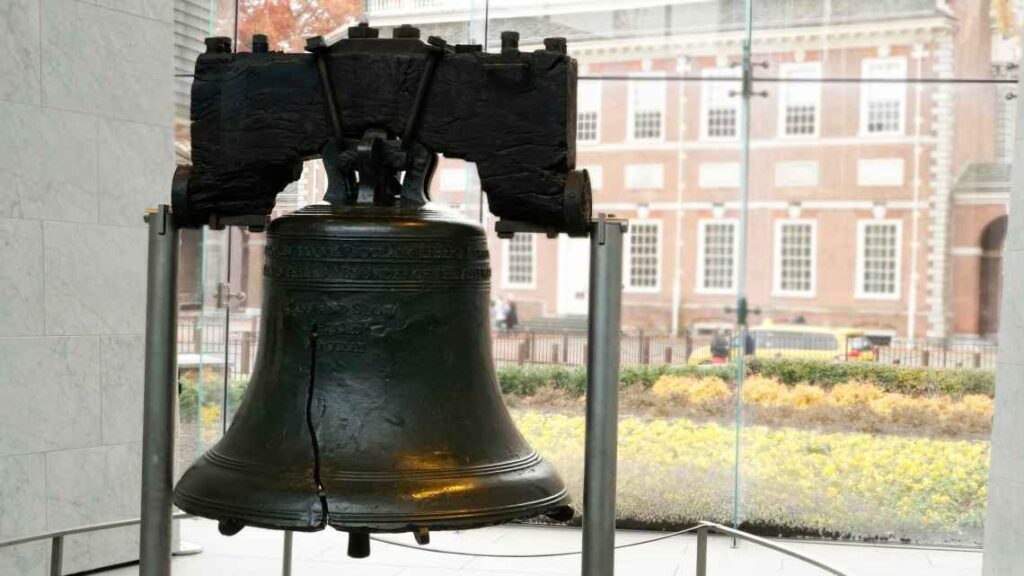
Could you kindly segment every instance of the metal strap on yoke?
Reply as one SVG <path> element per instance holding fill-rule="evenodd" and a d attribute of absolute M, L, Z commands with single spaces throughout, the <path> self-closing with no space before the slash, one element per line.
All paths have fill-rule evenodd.
<path fill-rule="evenodd" d="M 418 127 L 419 121 L 434 75 L 438 63 L 446 50 L 447 44 L 443 39 L 432 36 L 428 39 L 428 51 L 425 66 L 421 75 L 415 99 L 403 133 L 401 143 L 402 149 L 408 153 L 411 149 L 413 138 Z M 407 154 L 406 165 L 410 164 L 410 158 Z"/>
<path fill-rule="evenodd" d="M 326 55 L 328 47 L 322 37 L 317 36 L 307 40 L 307 50 L 312 52 L 317 69 L 318 75 L 331 122 L 334 135 L 339 151 L 343 148 L 343 128 L 340 114 L 335 97 L 326 61 Z"/>

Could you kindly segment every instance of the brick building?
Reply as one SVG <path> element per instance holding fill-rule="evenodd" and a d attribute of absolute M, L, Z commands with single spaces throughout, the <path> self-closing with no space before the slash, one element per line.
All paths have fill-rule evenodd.
<path fill-rule="evenodd" d="M 830 2 L 758 2 L 755 6 L 754 61 L 766 63 L 755 89 L 766 93 L 752 103 L 747 281 L 749 303 L 774 321 L 799 316 L 814 324 L 860 326 L 882 334 L 972 338 L 994 334 L 998 319 L 998 261 L 1004 232 L 1008 178 L 1005 127 L 1011 122 L 997 85 L 936 83 L 954 78 L 991 79 L 998 73 L 987 2 L 916 0 L 838 0 Z M 669 2 L 559 3 L 531 11 L 531 2 L 509 2 L 491 8 L 490 47 L 501 30 L 519 30 L 524 51 L 540 45 L 544 36 L 566 36 L 580 67 L 577 164 L 590 170 L 595 190 L 595 209 L 630 218 L 632 226 L 626 249 L 624 323 L 631 327 L 665 331 L 728 326 L 738 277 L 739 172 L 740 140 L 737 70 L 742 38 L 742 2 L 715 1 Z M 517 301 L 521 316 L 573 316 L 586 312 L 586 241 L 524 236 L 492 243 L 496 294 Z M 418 2 L 415 14 L 401 1 L 369 2 L 368 18 L 379 27 L 410 23 L 455 42 L 481 38 L 478 25 L 453 8 L 457 2 Z M 440 165 L 436 196 L 475 212 L 472 171 L 448 161 Z"/>

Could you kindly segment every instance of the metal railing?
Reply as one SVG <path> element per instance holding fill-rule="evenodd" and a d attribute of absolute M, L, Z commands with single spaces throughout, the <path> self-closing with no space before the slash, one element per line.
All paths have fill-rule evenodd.
<path fill-rule="evenodd" d="M 696 576 L 707 576 L 708 540 L 709 532 L 713 531 L 731 536 L 783 554 L 794 558 L 836 576 L 854 576 L 851 572 L 838 569 L 825 563 L 795 551 L 773 541 L 719 524 L 705 521 L 700 521 L 697 531 Z"/>
<path fill-rule="evenodd" d="M 646 541 L 637 544 L 654 542 L 673 536 L 696 530 L 697 538 L 696 563 L 696 576 L 707 576 L 708 538 L 710 531 L 725 534 L 785 554 L 836 576 L 854 576 L 851 572 L 838 569 L 825 563 L 790 549 L 776 542 L 712 522 L 701 521 L 696 527 Z M 0 542 L 0 549 L 50 539 L 51 549 L 48 574 L 52 576 L 61 576 L 63 565 L 63 553 L 64 537 L 72 535 L 107 530 L 117 528 L 139 525 L 141 519 L 129 519 L 49 532 Z M 282 576 L 292 576 L 293 545 L 293 531 L 284 531 L 282 559 Z M 461 555 L 490 556 L 484 553 L 460 552 L 427 549 L 410 546 L 402 546 L 427 552 L 457 553 Z M 173 514 L 173 519 L 183 519 L 193 517 L 186 513 Z M 552 555 L 575 555 L 581 552 L 575 551 Z M 388 544 L 401 545 L 387 540 L 377 540 Z M 550 554 L 541 554 L 536 557 L 553 556 Z"/>
<path fill-rule="evenodd" d="M 0 542 L 0 549 L 45 540 L 51 540 L 51 549 L 48 574 L 52 576 L 61 576 L 63 565 L 64 538 L 71 535 L 94 532 L 124 527 L 139 525 L 142 519 L 137 518 L 127 520 L 115 521 L 43 533 Z M 184 513 L 173 514 L 172 519 L 179 519 L 190 518 L 191 515 Z"/>

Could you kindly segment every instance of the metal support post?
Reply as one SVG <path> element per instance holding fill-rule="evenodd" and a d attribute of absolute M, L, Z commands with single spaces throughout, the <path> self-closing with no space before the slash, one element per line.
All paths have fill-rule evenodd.
<path fill-rule="evenodd" d="M 285 531 L 284 535 L 282 569 L 282 576 L 291 576 L 292 573 L 293 531 Z"/>
<path fill-rule="evenodd" d="M 705 526 L 700 526 L 697 531 L 696 569 L 695 576 L 707 576 L 707 553 L 708 535 L 709 529 Z"/>
<path fill-rule="evenodd" d="M 176 286 L 178 251 L 178 234 L 168 205 L 161 205 L 147 216 L 149 231 L 147 302 L 145 352 L 145 374 L 140 542 L 140 576 L 169 576 L 171 572 L 173 455 L 177 392 L 176 375 L 176 321 L 177 307 Z"/>
<path fill-rule="evenodd" d="M 590 292 L 588 338 L 585 453 L 582 576 L 613 576 L 614 563 L 618 390 L 620 350 L 623 237 L 626 227 L 625 221 L 601 216 L 591 225 Z"/>
<path fill-rule="evenodd" d="M 50 568 L 49 572 L 50 576 L 62 576 L 63 556 L 63 552 L 64 536 L 54 536 L 51 541 Z"/>

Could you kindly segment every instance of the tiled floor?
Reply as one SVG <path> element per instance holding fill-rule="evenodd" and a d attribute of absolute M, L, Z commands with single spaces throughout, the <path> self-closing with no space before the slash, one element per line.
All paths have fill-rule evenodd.
<path fill-rule="evenodd" d="M 293 576 L 547 576 L 580 574 L 580 556 L 533 559 L 462 556 L 432 553 L 373 542 L 371 557 L 362 561 L 347 558 L 345 536 L 329 530 L 294 537 Z M 181 527 L 182 538 L 205 548 L 200 555 L 174 558 L 173 576 L 278 576 L 281 572 L 282 533 L 248 528 L 230 539 L 219 534 L 213 521 L 184 520 Z M 922 550 L 789 542 L 787 546 L 858 576 L 979 576 L 981 572 L 981 552 L 973 551 Z M 580 548 L 580 533 L 578 529 L 505 526 L 455 533 L 434 533 L 429 548 L 499 554 L 531 554 L 576 550 Z M 709 576 L 783 575 L 788 576 L 820 575 L 824 572 L 790 558 L 746 542 L 732 550 L 730 539 L 716 536 L 709 542 Z M 695 573 L 695 537 L 686 535 L 619 551 L 616 556 L 616 574 L 623 576 L 689 576 Z M 619 532 L 618 544 L 648 539 L 659 533 Z M 136 566 L 104 572 L 104 576 L 131 576 L 139 573 Z M 413 545 L 411 535 L 389 535 L 387 538 Z"/>

